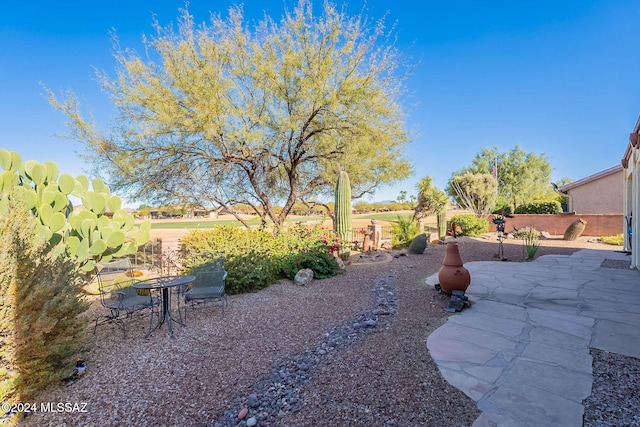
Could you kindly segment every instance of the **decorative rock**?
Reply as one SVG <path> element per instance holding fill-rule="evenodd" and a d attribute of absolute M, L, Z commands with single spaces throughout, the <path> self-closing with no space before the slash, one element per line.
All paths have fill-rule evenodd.
<path fill-rule="evenodd" d="M 313 279 L 313 274 L 314 276 L 313 270 L 312 270 L 308 268 L 306 269 L 299 270 L 294 279 L 294 283 L 297 285 L 301 286 L 305 286 L 311 283 Z"/>
<path fill-rule="evenodd" d="M 357 343 L 368 335 L 377 331 L 379 325 L 383 329 L 389 325 L 393 316 L 397 311 L 397 303 L 396 288 L 394 284 L 395 270 L 376 278 L 372 289 L 376 297 L 376 303 L 350 321 L 337 326 L 328 331 L 313 347 L 302 352 L 279 361 L 270 373 L 260 379 L 252 386 L 256 393 L 249 395 L 243 404 L 244 394 L 234 400 L 233 408 L 244 407 L 245 405 L 249 408 L 244 419 L 240 420 L 236 409 L 226 410 L 223 415 L 212 423 L 213 426 L 255 426 L 267 423 L 275 417 L 280 417 L 284 414 L 299 412 L 304 406 L 300 398 L 301 388 L 311 383 L 310 379 L 317 366 L 332 364 L 334 353 Z"/>
<path fill-rule="evenodd" d="M 399 256 L 408 256 L 409 253 L 407 249 L 406 248 L 403 248 L 401 251 L 400 249 Z"/>
<path fill-rule="evenodd" d="M 421 254 L 426 250 L 427 246 L 428 239 L 426 234 L 422 233 L 415 237 L 412 241 L 409 248 L 409 253 L 414 254 Z"/>
<path fill-rule="evenodd" d="M 248 408 L 244 407 L 245 408 L 242 408 L 237 417 L 240 420 L 244 419 L 248 413 Z"/>
<path fill-rule="evenodd" d="M 249 407 L 253 408 L 257 408 L 260 404 L 256 395 L 254 394 L 250 394 L 252 395 L 249 395 L 247 403 Z"/>
<path fill-rule="evenodd" d="M 343 262 L 342 258 L 338 257 L 337 259 L 336 257 L 336 262 L 340 270 L 346 270 L 346 267 L 344 261 Z"/>
<path fill-rule="evenodd" d="M 393 249 L 392 248 L 392 243 L 390 241 L 386 240 L 381 243 L 381 248 L 387 250 Z"/>
<path fill-rule="evenodd" d="M 550 233 L 545 231 L 541 231 L 540 234 L 540 235 L 542 239 L 547 239 L 551 238 L 551 234 Z"/>

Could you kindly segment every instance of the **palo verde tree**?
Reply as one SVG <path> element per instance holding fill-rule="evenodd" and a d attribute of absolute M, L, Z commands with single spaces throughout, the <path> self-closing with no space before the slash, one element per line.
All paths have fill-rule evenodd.
<path fill-rule="evenodd" d="M 163 203 L 181 201 L 203 206 L 226 207 L 246 203 L 266 222 L 281 225 L 297 200 L 331 194 L 341 169 L 347 171 L 351 179 L 354 198 L 372 192 L 377 186 L 405 178 L 411 171 L 402 152 L 408 138 L 398 97 L 403 91 L 402 65 L 381 19 L 373 24 L 362 16 L 349 17 L 326 1 L 320 14 L 315 14 L 310 0 L 301 0 L 292 12 L 287 9 L 279 22 L 267 17 L 256 23 L 245 22 L 241 6 L 230 8 L 226 18 L 213 14 L 209 23 L 196 24 L 187 10 L 182 10 L 177 27 L 155 24 L 157 34 L 145 40 L 145 56 L 121 49 L 116 39 L 113 45 L 118 66 L 115 80 L 103 72 L 98 75 L 104 91 L 111 94 L 118 113 L 115 122 L 103 132 L 82 116 L 77 99 L 72 93 L 60 100 L 50 92 L 50 101 L 71 119 L 71 137 L 84 142 L 100 170 L 107 173 L 112 188 L 127 191 L 132 198 Z"/>
<path fill-rule="evenodd" d="M 551 186 L 551 164 L 544 153 L 538 154 L 531 152 L 526 152 L 517 144 L 512 150 L 500 153 L 497 147 L 491 148 L 485 148 L 472 159 L 471 165 L 455 173 L 454 176 L 461 176 L 468 172 L 475 174 L 488 174 L 495 173 L 498 183 L 498 197 L 513 206 L 514 209 L 525 201 L 542 200 L 555 197 Z"/>

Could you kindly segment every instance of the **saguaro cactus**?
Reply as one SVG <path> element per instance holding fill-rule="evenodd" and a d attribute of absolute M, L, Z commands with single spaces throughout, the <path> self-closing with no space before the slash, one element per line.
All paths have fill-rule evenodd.
<path fill-rule="evenodd" d="M 334 231 L 340 235 L 342 242 L 340 254 L 341 258 L 345 259 L 349 257 L 352 224 L 351 209 L 351 189 L 349 177 L 346 171 L 342 171 L 339 176 L 337 181 L 335 193 L 334 220 Z"/>
<path fill-rule="evenodd" d="M 445 241 L 447 232 L 446 215 L 446 209 L 437 212 L 437 220 L 438 236 L 439 240 Z"/>

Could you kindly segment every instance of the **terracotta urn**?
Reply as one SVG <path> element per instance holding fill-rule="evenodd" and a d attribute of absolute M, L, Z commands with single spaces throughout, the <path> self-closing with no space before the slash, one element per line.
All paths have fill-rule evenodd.
<path fill-rule="evenodd" d="M 459 251 L 458 244 L 451 242 L 452 243 L 447 243 L 445 255 L 442 266 L 439 271 L 438 276 L 440 286 L 443 292 L 450 294 L 452 291 L 457 290 L 465 292 L 470 283 L 470 273 L 464 266 Z"/>

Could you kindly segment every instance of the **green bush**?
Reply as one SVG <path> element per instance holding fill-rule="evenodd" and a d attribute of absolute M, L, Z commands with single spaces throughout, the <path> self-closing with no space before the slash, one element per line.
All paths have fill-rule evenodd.
<path fill-rule="evenodd" d="M 498 206 L 492 213 L 495 215 L 500 215 L 507 216 L 512 214 L 512 207 L 509 205 L 501 205 L 503 206 Z"/>
<path fill-rule="evenodd" d="M 265 287 L 279 279 L 279 259 L 281 255 L 272 234 L 265 231 L 244 229 L 239 227 L 221 226 L 213 229 L 192 231 L 181 239 L 181 247 L 186 259 L 191 254 L 203 252 L 217 252 L 223 254 L 225 261 L 225 269 L 228 273 L 226 284 L 228 294 L 234 294 L 254 291 Z"/>
<path fill-rule="evenodd" d="M 516 214 L 555 214 L 562 213 L 562 208 L 560 202 L 556 200 L 551 201 L 542 201 L 523 204 L 517 207 L 514 212 Z"/>
<path fill-rule="evenodd" d="M 400 248 L 409 246 L 411 242 L 420 232 L 420 225 L 415 216 L 412 216 L 404 218 L 398 215 L 396 222 L 392 224 L 392 245 L 396 248 Z"/>
<path fill-rule="evenodd" d="M 319 279 L 327 278 L 335 275 L 338 267 L 334 256 L 326 252 L 316 251 L 303 251 L 289 255 L 285 255 L 283 270 L 285 277 L 293 279 L 300 269 L 311 268 L 314 272 L 314 278 Z"/>
<path fill-rule="evenodd" d="M 288 229 L 284 229 L 276 236 L 269 232 L 258 230 L 249 230 L 237 227 L 223 226 L 205 230 L 195 230 L 184 236 L 181 240 L 183 255 L 187 261 L 187 268 L 191 268 L 188 260 L 191 254 L 211 251 L 221 253 L 225 260 L 225 269 L 228 273 L 227 280 L 227 293 L 232 294 L 255 291 L 269 285 L 284 277 L 293 277 L 300 268 L 313 268 L 315 277 L 320 278 L 336 274 L 338 270 L 336 262 L 332 254 L 339 246 L 339 240 L 333 232 L 322 229 L 318 226 L 308 227 L 298 224 Z"/>
<path fill-rule="evenodd" d="M 65 254 L 55 256 L 53 246 L 35 241 L 36 218 L 28 211 L 11 200 L 7 215 L 0 220 L 0 401 L 13 403 L 18 400 L 27 401 L 34 392 L 71 375 L 74 364 L 74 359 L 83 348 L 83 335 L 87 320 L 81 315 L 89 306 L 81 297 L 81 289 L 85 282 L 79 271 L 77 264 Z"/>
<path fill-rule="evenodd" d="M 487 218 L 477 218 L 476 216 L 469 214 L 460 214 L 451 218 L 450 222 L 456 224 L 460 231 L 460 235 L 467 236 L 479 236 L 484 234 L 489 231 L 489 226 Z"/>

